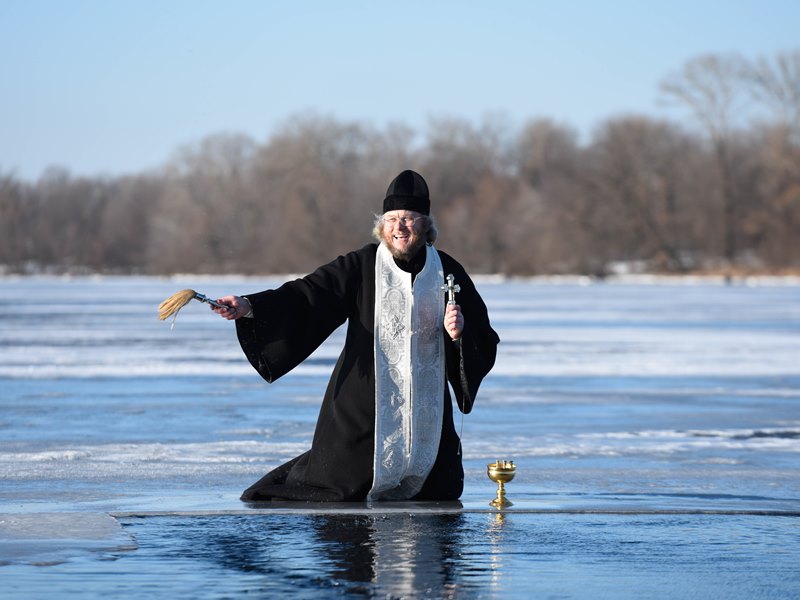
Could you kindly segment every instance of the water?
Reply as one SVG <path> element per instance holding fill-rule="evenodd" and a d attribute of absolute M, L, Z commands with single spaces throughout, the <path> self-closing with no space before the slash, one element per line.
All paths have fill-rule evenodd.
<path fill-rule="evenodd" d="M 260 380 L 242 357 L 231 326 L 197 302 L 185 307 L 173 327 L 155 319 L 157 303 L 180 288 L 193 287 L 211 296 L 273 287 L 279 279 L 193 278 L 0 279 L 0 480 L 0 578 L 15 597 L 76 596 L 194 596 L 220 598 L 247 594 L 305 597 L 553 597 L 789 598 L 798 596 L 800 477 L 800 286 L 772 282 L 727 286 L 711 282 L 601 284 L 482 280 L 478 282 L 502 341 L 496 369 L 485 382 L 474 411 L 463 422 L 466 481 L 461 507 L 438 514 L 425 508 L 271 512 L 246 509 L 237 494 L 273 466 L 304 451 L 310 443 L 319 403 L 343 338 L 340 330 L 302 366 L 272 386 Z M 487 505 L 495 493 L 484 466 L 497 458 L 514 458 L 520 471 L 507 490 L 515 505 L 500 515 Z"/>
<path fill-rule="evenodd" d="M 784 517 L 668 516 L 512 515 L 501 521 L 494 515 L 468 513 L 441 516 L 405 515 L 370 517 L 361 515 L 269 516 L 228 516 L 184 518 L 161 517 L 124 520 L 125 528 L 134 534 L 140 549 L 125 553 L 110 552 L 96 560 L 76 560 L 47 567 L 9 566 L 14 577 L 3 576 L 6 591 L 15 597 L 46 596 L 56 580 L 61 586 L 59 597 L 86 597 L 86 593 L 113 597 L 146 598 L 165 596 L 182 598 L 287 597 L 495 598 L 506 597 L 579 598 L 790 598 L 800 585 L 797 563 L 798 520 Z"/>

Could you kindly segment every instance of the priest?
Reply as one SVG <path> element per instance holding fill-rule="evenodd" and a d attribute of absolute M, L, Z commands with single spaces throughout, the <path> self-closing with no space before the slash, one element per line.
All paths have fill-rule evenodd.
<path fill-rule="evenodd" d="M 390 183 L 373 232 L 377 241 L 340 257 L 300 279 L 286 283 L 276 289 L 240 296 L 225 296 L 217 300 L 225 307 L 212 309 L 226 319 L 235 320 L 238 338 L 245 355 L 259 374 L 270 384 L 301 363 L 341 324 L 348 323 L 345 343 L 324 395 L 310 450 L 267 473 L 243 493 L 242 501 L 265 501 L 275 499 L 314 501 L 455 500 L 462 494 L 464 477 L 460 441 L 454 425 L 452 391 L 460 412 L 471 412 L 479 386 L 494 364 L 499 338 L 490 325 L 486 307 L 464 268 L 453 258 L 433 247 L 436 235 L 427 184 L 418 173 L 406 169 Z"/>

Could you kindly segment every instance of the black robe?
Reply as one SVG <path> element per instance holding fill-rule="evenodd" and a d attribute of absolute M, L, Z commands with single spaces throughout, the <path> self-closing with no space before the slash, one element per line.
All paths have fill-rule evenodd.
<path fill-rule="evenodd" d="M 348 324 L 345 344 L 336 364 L 324 397 L 310 450 L 270 472 L 243 493 L 243 501 L 279 499 L 315 501 L 363 501 L 372 487 L 375 414 L 374 328 L 375 263 L 377 244 L 369 244 L 321 267 L 306 277 L 289 282 L 276 289 L 246 295 L 253 308 L 253 318 L 241 318 L 236 321 L 238 339 L 247 357 L 262 377 L 271 383 L 305 360 L 334 331 L 347 320 Z M 461 289 L 456 298 L 464 316 L 465 324 L 461 339 L 454 343 L 442 328 L 445 339 L 446 372 L 460 409 L 465 413 L 470 413 L 480 382 L 493 366 L 499 338 L 490 325 L 485 305 L 463 267 L 447 254 L 439 252 L 445 276 L 452 273 Z M 453 423 L 452 400 L 445 384 L 442 433 L 437 459 L 416 500 L 456 500 L 463 490 L 463 469 L 458 436 Z M 410 263 L 395 262 L 414 276 L 424 265 L 425 247 Z"/>

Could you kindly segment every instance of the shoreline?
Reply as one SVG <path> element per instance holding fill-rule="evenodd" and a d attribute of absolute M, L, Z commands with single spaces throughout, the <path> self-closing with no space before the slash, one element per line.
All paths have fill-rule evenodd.
<path fill-rule="evenodd" d="M 724 285 L 753 287 L 758 286 L 800 286 L 800 274 L 743 274 L 729 275 L 718 273 L 699 273 L 673 274 L 651 273 L 617 274 L 600 277 L 576 274 L 560 275 L 535 275 L 529 276 L 497 274 L 477 274 L 471 275 L 472 280 L 479 283 L 525 282 L 552 285 L 577 285 L 584 286 L 605 284 L 610 285 Z M 89 273 L 42 273 L 30 274 L 4 273 L 0 271 L 0 281 L 40 280 L 45 281 L 107 281 L 131 279 L 132 280 L 174 282 L 202 282 L 255 281 L 273 280 L 282 282 L 304 277 L 306 273 L 285 273 L 250 275 L 237 273 L 231 274 L 196 273 L 177 273 L 164 275 Z"/>

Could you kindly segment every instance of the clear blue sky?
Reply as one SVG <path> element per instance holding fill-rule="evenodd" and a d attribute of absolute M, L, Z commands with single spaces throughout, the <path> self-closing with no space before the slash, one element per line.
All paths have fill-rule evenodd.
<path fill-rule="evenodd" d="M 391 120 L 405 123 L 423 132 L 430 116 L 455 116 L 479 123 L 488 113 L 504 113 L 516 127 L 535 117 L 549 117 L 572 126 L 586 136 L 604 119 L 632 112 L 678 119 L 681 115 L 659 103 L 658 82 L 698 54 L 738 52 L 748 57 L 769 56 L 800 47 L 800 0 L 786 0 L 426 1 L 310 1 L 0 0 L 0 171 L 35 180 L 48 165 L 60 165 L 79 175 L 135 173 L 165 163 L 176 148 L 217 132 L 243 132 L 262 142 L 290 116 L 308 111 L 382 127 Z"/>

